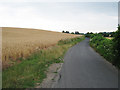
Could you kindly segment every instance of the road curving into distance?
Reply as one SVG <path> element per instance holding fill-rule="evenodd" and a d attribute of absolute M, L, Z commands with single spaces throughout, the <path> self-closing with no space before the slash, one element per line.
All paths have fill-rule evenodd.
<path fill-rule="evenodd" d="M 118 88 L 118 70 L 108 62 L 101 56 L 92 49 L 89 45 L 89 38 L 86 38 L 85 40 L 77 44 L 71 48 L 69 49 L 64 58 L 64 63 L 60 72 L 60 77 L 61 77 L 55 85 L 54 87 L 57 88 Z"/>

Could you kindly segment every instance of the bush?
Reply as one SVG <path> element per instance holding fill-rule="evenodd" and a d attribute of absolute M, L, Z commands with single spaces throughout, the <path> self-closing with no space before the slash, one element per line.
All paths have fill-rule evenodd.
<path fill-rule="evenodd" d="M 114 34 L 114 38 L 112 39 L 107 39 L 102 36 L 104 35 L 98 34 L 94 34 L 89 37 L 91 37 L 90 41 L 90 45 L 94 48 L 96 48 L 94 49 L 98 52 L 106 59 L 119 68 L 120 68 L 120 27 L 119 25 L 118 29 Z"/>
<path fill-rule="evenodd" d="M 115 53 L 114 58 L 114 62 L 112 63 L 120 68 L 120 26 L 118 26 L 118 30 L 115 32 L 113 40 L 114 44 L 113 42 L 113 53 Z"/>
<path fill-rule="evenodd" d="M 101 54 L 104 58 L 111 62 L 113 62 L 113 55 L 114 57 L 113 50 L 113 41 L 109 39 L 104 38 L 101 34 L 94 34 L 93 36 L 92 34 L 90 41 L 90 45 L 95 48 L 95 50 Z"/>

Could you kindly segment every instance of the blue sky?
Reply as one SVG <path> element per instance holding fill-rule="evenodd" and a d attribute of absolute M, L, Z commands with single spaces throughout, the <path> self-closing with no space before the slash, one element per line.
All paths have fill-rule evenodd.
<path fill-rule="evenodd" d="M 36 1 L 26 2 L 20 1 L 22 2 L 17 2 L 13 0 L 13 2 L 3 2 L 5 1 L 0 2 L 0 27 L 14 27 L 33 28 L 49 30 L 62 32 L 60 31 L 64 30 L 68 30 L 71 32 L 78 31 L 82 33 L 91 32 L 102 32 L 106 31 L 110 32 L 112 31 L 116 31 L 118 22 L 118 3 L 116 2 L 77 2 L 77 0 L 69 2 L 42 2 Z"/>

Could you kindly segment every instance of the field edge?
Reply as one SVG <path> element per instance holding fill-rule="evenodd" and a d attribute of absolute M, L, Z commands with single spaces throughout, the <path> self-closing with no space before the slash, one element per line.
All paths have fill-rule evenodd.
<path fill-rule="evenodd" d="M 46 79 L 46 74 L 47 70 L 51 64 L 56 63 L 63 63 L 63 62 L 62 58 L 63 60 L 64 55 L 69 48 L 74 45 L 83 40 L 84 40 L 84 36 L 82 37 L 78 37 L 70 39 L 62 40 L 59 41 L 57 45 L 44 50 L 41 50 L 35 53 L 25 60 L 24 60 L 19 64 L 13 66 L 3 71 L 3 77 L 2 75 L 3 81 L 3 88 L 26 88 L 35 87 L 36 85 L 36 83 L 40 83 L 42 82 L 45 77 Z"/>

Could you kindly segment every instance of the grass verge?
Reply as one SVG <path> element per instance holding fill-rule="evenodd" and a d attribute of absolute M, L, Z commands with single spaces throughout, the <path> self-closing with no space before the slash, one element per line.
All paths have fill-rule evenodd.
<path fill-rule="evenodd" d="M 36 52 L 36 53 L 33 54 L 29 57 L 24 60 L 22 60 L 22 62 L 11 67 L 7 69 L 2 72 L 3 76 L 2 74 L 2 87 L 5 88 L 28 88 L 33 87 L 37 84 L 35 83 L 40 83 L 42 82 L 45 77 L 46 79 L 46 75 L 45 73 L 49 66 L 54 63 L 62 63 L 64 62 L 60 60 L 64 58 L 63 57 L 65 53 L 68 49 L 69 48 L 74 45 L 83 40 L 85 38 L 83 37 L 78 37 L 76 38 L 68 39 L 64 40 L 60 40 L 56 46 L 48 48 L 49 49 L 44 49 Z"/>

